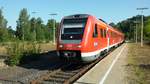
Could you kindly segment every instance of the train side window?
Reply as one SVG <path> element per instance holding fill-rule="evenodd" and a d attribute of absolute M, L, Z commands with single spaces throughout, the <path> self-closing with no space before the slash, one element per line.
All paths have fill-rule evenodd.
<path fill-rule="evenodd" d="M 110 36 L 110 32 L 108 31 L 106 31 L 106 33 L 108 36 L 109 38 Z"/>
<path fill-rule="evenodd" d="M 112 38 L 114 38 L 114 35 L 112 31 L 111 34 Z"/>
<path fill-rule="evenodd" d="M 103 29 L 100 29 L 100 33 L 102 38 L 103 38 Z"/>
<path fill-rule="evenodd" d="M 93 37 L 98 37 L 98 35 L 97 24 L 95 24 L 93 35 Z"/>
<path fill-rule="evenodd" d="M 111 38 L 111 31 L 109 31 L 109 38 Z"/>
<path fill-rule="evenodd" d="M 110 36 L 112 39 L 112 32 L 110 32 Z"/>
<path fill-rule="evenodd" d="M 114 33 L 114 38 L 116 38 L 116 33 Z"/>
<path fill-rule="evenodd" d="M 113 38 L 112 35 L 112 30 L 110 33 L 111 36 L 109 37 Z"/>
<path fill-rule="evenodd" d="M 104 36 L 106 39 L 106 30 L 104 28 Z"/>

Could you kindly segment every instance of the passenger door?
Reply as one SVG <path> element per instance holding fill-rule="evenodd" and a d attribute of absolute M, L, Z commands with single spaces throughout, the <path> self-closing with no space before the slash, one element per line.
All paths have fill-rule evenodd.
<path fill-rule="evenodd" d="M 99 43 L 98 42 L 98 27 L 96 23 L 94 28 L 93 35 L 93 44 L 94 50 L 97 50 L 98 48 Z"/>

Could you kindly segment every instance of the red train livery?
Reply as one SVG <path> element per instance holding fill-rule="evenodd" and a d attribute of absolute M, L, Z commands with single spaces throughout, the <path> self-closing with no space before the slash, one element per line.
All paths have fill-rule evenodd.
<path fill-rule="evenodd" d="M 60 58 L 75 59 L 85 62 L 89 62 L 94 60 L 98 58 L 103 53 L 108 51 L 113 47 L 115 47 L 124 42 L 124 34 L 118 31 L 107 24 L 102 20 L 96 19 L 94 16 L 86 14 L 75 14 L 77 15 L 73 15 L 67 16 L 62 19 L 60 27 L 58 31 L 57 48 Z"/>

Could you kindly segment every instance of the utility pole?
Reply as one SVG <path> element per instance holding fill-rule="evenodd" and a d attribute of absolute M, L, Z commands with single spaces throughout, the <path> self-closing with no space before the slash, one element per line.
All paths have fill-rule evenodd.
<path fill-rule="evenodd" d="M 56 40 L 55 39 L 55 28 L 56 30 L 55 25 L 55 21 L 53 16 L 53 43 L 54 45 Z M 48 15 L 54 16 L 58 15 L 56 14 L 58 13 L 52 13 Z"/>
<path fill-rule="evenodd" d="M 149 8 L 138 8 L 136 9 L 141 11 L 141 47 L 143 47 L 143 25 L 144 27 L 143 18 L 143 11 Z"/>

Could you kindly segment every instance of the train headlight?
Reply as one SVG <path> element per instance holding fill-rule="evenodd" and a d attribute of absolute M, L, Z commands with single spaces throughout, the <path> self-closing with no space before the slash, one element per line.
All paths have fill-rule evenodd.
<path fill-rule="evenodd" d="M 59 45 L 60 48 L 64 47 L 62 46 L 64 45 Z"/>
<path fill-rule="evenodd" d="M 81 45 L 76 46 L 79 48 L 81 48 Z"/>

